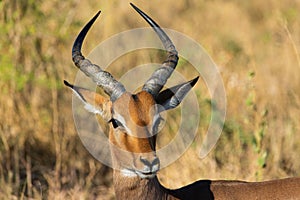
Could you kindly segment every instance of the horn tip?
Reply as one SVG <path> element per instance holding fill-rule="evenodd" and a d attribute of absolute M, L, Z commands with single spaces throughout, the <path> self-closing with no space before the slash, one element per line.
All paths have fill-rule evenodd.
<path fill-rule="evenodd" d="M 149 17 L 142 11 L 136 6 L 132 3 L 129 4 L 132 6 L 145 20 L 146 18 L 146 21 L 150 20 L 148 19 Z"/>
<path fill-rule="evenodd" d="M 133 8 L 137 8 L 131 1 L 130 4 Z"/>
<path fill-rule="evenodd" d="M 100 9 L 96 14 L 95 16 L 99 17 L 98 16 L 100 15 L 101 11 Z"/>

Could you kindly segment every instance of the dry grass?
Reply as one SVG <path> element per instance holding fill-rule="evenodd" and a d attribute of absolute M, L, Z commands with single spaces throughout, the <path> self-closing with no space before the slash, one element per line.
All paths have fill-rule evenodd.
<path fill-rule="evenodd" d="M 197 154 L 207 126 L 210 107 L 206 102 L 210 98 L 202 82 L 198 83 L 196 90 L 201 90 L 200 103 L 202 113 L 199 134 L 190 149 L 176 162 L 160 172 L 159 176 L 165 186 L 175 188 L 198 179 L 240 179 L 252 181 L 278 178 L 300 175 L 300 123 L 300 61 L 299 57 L 300 33 L 300 2 L 291 0 L 283 1 L 270 0 L 266 1 L 224 1 L 220 0 L 212 1 L 180 0 L 176 1 L 147 1 L 143 0 L 135 3 L 156 19 L 162 26 L 182 32 L 202 44 L 219 67 L 223 78 L 227 96 L 227 115 L 223 133 L 216 147 L 207 157 L 201 160 Z M 101 19 L 89 35 L 88 40 L 84 47 L 84 52 L 88 52 L 99 42 L 116 33 L 133 28 L 147 26 L 130 7 L 127 1 L 60 1 L 32 1 L 2 0 L 0 4 L 1 13 L 0 64 L 0 85 L 1 89 L 0 104 L 0 199 L 113 199 L 111 170 L 94 160 L 82 145 L 77 135 L 73 124 L 71 105 L 71 93 L 61 85 L 63 79 L 72 80 L 76 72 L 70 57 L 70 49 L 75 36 L 86 21 L 100 8 L 103 12 Z M 133 56 L 129 55 L 123 58 L 122 64 L 129 69 L 136 64 Z M 114 70 L 117 60 L 110 68 L 116 76 L 121 76 Z M 142 61 L 149 62 L 151 58 L 144 54 Z M 180 72 L 188 76 L 189 71 L 179 68 Z"/>

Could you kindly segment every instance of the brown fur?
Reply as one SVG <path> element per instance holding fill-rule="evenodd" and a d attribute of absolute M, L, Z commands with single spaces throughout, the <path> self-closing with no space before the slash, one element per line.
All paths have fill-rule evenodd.
<path fill-rule="evenodd" d="M 198 200 L 296 200 L 300 199 L 300 178 L 291 178 L 276 180 L 261 182 L 224 181 L 201 180 L 191 184 L 175 190 L 171 190 L 167 189 L 160 184 L 156 177 L 152 179 L 142 179 L 138 177 L 132 178 L 123 177 L 119 172 L 115 171 L 114 174 L 114 185 L 117 199 L 145 199 L 149 200 L 166 199 L 175 199 Z"/>
<path fill-rule="evenodd" d="M 84 97 L 86 101 L 103 111 L 103 116 L 114 117 L 117 113 L 124 118 L 126 125 L 133 133 L 129 134 L 121 128 L 114 129 L 112 125 L 110 127 L 109 139 L 111 143 L 111 152 L 114 169 L 114 186 L 117 199 L 157 200 L 164 199 L 181 199 L 226 200 L 243 199 L 258 200 L 295 200 L 300 199 L 300 178 L 292 178 L 277 180 L 261 182 L 221 181 L 201 180 L 191 184 L 175 190 L 171 190 L 164 187 L 160 184 L 156 176 L 150 179 L 137 176 L 128 177 L 121 173 L 118 169 L 130 168 L 133 166 L 137 169 L 143 169 L 144 163 L 140 161 L 139 154 L 150 153 L 146 159 L 151 161 L 155 156 L 155 145 L 150 143 L 155 143 L 155 137 L 146 138 L 149 136 L 149 128 L 152 124 L 153 116 L 157 114 L 154 106 L 155 102 L 152 96 L 146 92 L 141 92 L 134 96 L 128 93 L 124 93 L 118 100 L 113 103 L 99 95 L 85 90 L 78 90 L 78 93 Z M 124 154 L 120 149 L 132 152 Z"/>

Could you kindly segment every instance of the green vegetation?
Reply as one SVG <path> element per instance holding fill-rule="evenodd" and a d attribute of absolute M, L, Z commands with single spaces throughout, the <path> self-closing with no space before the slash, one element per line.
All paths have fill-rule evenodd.
<path fill-rule="evenodd" d="M 282 1 L 269 0 L 265 1 L 256 0 L 252 1 L 199 1 L 193 0 L 140 1 L 135 3 L 156 19 L 162 26 L 182 32 L 194 39 L 204 46 L 218 66 L 223 78 L 227 96 L 227 114 L 223 132 L 218 143 L 212 152 L 204 159 L 200 160 L 198 154 L 210 120 L 211 100 L 204 82 L 199 82 L 196 87 L 201 113 L 201 120 L 199 124 L 199 133 L 190 149 L 175 163 L 160 172 L 159 176 L 164 185 L 175 188 L 199 179 L 239 179 L 251 181 L 279 178 L 290 176 L 300 176 L 300 57 L 299 53 L 300 29 L 300 3 L 292 0 Z M 89 35 L 88 41 L 84 46 L 84 53 L 92 50 L 97 44 L 116 33 L 133 28 L 147 26 L 130 7 L 127 1 L 91 1 L 0 0 L 0 89 L 0 199 L 113 199 L 112 176 L 111 171 L 93 158 L 83 147 L 74 127 L 71 107 L 72 103 L 71 92 L 62 85 L 62 79 L 73 80 L 77 71 L 72 62 L 70 54 L 73 41 L 78 32 L 87 20 L 99 9 L 104 12 Z M 140 50 L 121 57 L 119 61 L 115 61 L 109 68 L 118 78 L 118 71 L 124 71 L 144 62 L 159 62 L 163 52 L 150 51 L 154 54 Z M 178 70 L 188 78 L 195 76 L 188 61 L 181 60 Z M 176 131 L 180 112 L 176 110 L 169 116 L 169 126 L 166 130 Z"/>

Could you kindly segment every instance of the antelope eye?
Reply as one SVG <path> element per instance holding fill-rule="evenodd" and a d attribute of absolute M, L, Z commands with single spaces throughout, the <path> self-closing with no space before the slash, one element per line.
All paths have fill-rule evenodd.
<path fill-rule="evenodd" d="M 162 117 L 160 117 L 154 122 L 153 127 L 153 133 L 155 134 L 156 133 L 162 128 L 164 120 Z"/>
<path fill-rule="evenodd" d="M 108 122 L 111 122 L 114 128 L 123 127 L 122 123 L 118 120 L 113 118 Z"/>

